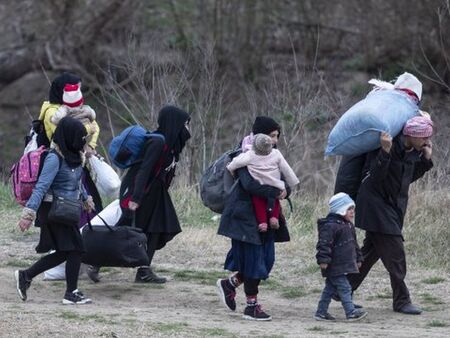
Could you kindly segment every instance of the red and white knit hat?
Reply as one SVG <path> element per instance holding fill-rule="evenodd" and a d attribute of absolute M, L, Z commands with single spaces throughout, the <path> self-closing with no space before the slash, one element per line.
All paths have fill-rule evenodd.
<path fill-rule="evenodd" d="M 80 88 L 81 87 L 77 84 L 66 84 L 64 88 L 63 97 L 63 103 L 68 106 L 73 108 L 81 106 L 83 103 L 83 97 Z"/>

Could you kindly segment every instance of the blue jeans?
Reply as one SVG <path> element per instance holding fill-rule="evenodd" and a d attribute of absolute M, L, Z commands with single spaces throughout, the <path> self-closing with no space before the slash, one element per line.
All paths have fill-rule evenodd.
<path fill-rule="evenodd" d="M 325 286 L 322 293 L 318 306 L 317 313 L 324 314 L 328 312 L 328 308 L 332 298 L 332 294 L 338 294 L 341 300 L 346 316 L 348 316 L 355 310 L 354 305 L 352 299 L 352 290 L 346 275 L 340 275 L 326 278 Z"/>

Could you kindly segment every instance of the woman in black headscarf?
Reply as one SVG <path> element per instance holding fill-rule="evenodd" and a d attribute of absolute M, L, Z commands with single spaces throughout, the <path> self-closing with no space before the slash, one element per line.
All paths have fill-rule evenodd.
<path fill-rule="evenodd" d="M 188 128 L 190 117 L 188 113 L 174 106 L 166 106 L 158 114 L 158 129 L 154 132 L 164 137 L 151 137 L 147 142 L 141 155 L 141 161 L 130 168 L 122 182 L 120 194 L 120 201 L 123 212 L 123 216 L 119 224 L 130 224 L 133 212 L 135 212 L 136 225 L 144 230 L 147 236 L 147 253 L 151 264 L 155 251 L 162 248 L 181 231 L 177 215 L 168 191 L 181 153 L 187 141 L 191 136 Z M 154 274 L 150 266 L 140 267 L 136 274 L 135 282 L 148 283 L 163 283 L 167 280 Z"/>
<path fill-rule="evenodd" d="M 48 101 L 44 101 L 42 105 L 39 120 L 43 122 L 46 135 L 38 134 L 37 142 L 39 146 L 44 145 L 48 147 L 54 136 L 57 125 L 52 122 L 52 118 L 63 103 L 63 98 L 64 88 L 66 84 L 76 84 L 81 85 L 81 78 L 78 76 L 68 72 L 64 72 L 53 80 L 50 87 Z M 95 185 L 87 168 L 84 168 L 83 180 L 83 184 L 91 196 L 92 194 L 95 204 L 95 211 L 89 214 L 83 211 L 79 226 L 83 226 L 88 220 L 92 218 L 103 209 L 101 197 Z M 89 142 L 85 145 L 86 155 L 88 157 L 94 154 L 99 134 L 99 127 L 95 119 L 92 123 L 92 127 L 96 130 L 93 134 L 89 136 Z"/>
<path fill-rule="evenodd" d="M 275 261 L 275 242 L 285 242 L 290 240 L 285 218 L 281 211 L 279 221 L 281 226 L 277 229 L 268 228 L 267 232 L 258 232 L 258 225 L 252 205 L 251 196 L 257 196 L 268 199 L 273 198 L 284 199 L 288 193 L 268 185 L 262 185 L 250 175 L 247 168 L 239 168 L 235 174 L 239 179 L 239 183 L 227 199 L 220 223 L 218 234 L 231 238 L 231 248 L 226 256 L 224 268 L 235 273 L 228 278 L 218 280 L 216 284 L 222 301 L 229 310 L 236 311 L 235 299 L 237 287 L 243 283 L 248 305 L 244 310 L 244 319 L 263 321 L 271 320 L 271 316 L 263 311 L 257 300 L 260 281 L 268 278 Z M 281 129 L 279 124 L 270 117 L 257 116 L 253 125 L 252 134 L 246 136 L 241 144 L 242 151 L 248 150 L 247 145 L 252 143 L 253 135 L 260 133 L 270 136 L 274 148 L 277 144 Z"/>
<path fill-rule="evenodd" d="M 53 138 L 52 149 L 45 158 L 40 176 L 31 196 L 23 210 L 19 226 L 22 231 L 28 230 L 34 220 L 40 228 L 40 240 L 35 250 L 39 253 L 46 253 L 53 249 L 54 252 L 42 257 L 30 267 L 24 270 L 17 270 L 15 274 L 17 290 L 20 297 L 24 302 L 27 298 L 27 291 L 33 278 L 39 274 L 66 261 L 66 290 L 63 300 L 63 304 L 85 304 L 91 302 L 77 288 L 78 277 L 81 261 L 81 255 L 84 250 L 83 242 L 78 227 L 78 219 L 73 220 L 73 224 L 63 224 L 48 218 L 49 211 L 51 207 L 51 201 L 56 196 L 80 202 L 84 200 L 86 209 L 92 209 L 93 205 L 92 200 L 80 186 L 84 156 L 83 150 L 87 133 L 83 125 L 78 121 L 70 117 L 64 117 L 57 127 Z"/>

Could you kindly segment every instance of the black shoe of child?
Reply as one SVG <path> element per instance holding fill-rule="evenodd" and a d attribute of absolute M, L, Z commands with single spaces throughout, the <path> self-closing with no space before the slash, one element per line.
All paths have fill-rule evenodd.
<path fill-rule="evenodd" d="M 316 314 L 314 316 L 315 319 L 319 321 L 334 321 L 337 319 L 331 315 L 327 312 L 328 313 L 322 313 L 316 312 Z"/>
<path fill-rule="evenodd" d="M 164 277 L 160 277 L 158 276 L 153 272 L 151 268 L 147 267 L 141 268 L 143 267 L 139 268 L 138 268 L 135 279 L 136 284 L 137 283 L 149 283 L 162 284 L 167 282 L 167 279 Z"/>
<path fill-rule="evenodd" d="M 357 321 L 367 316 L 368 313 L 366 311 L 359 309 L 355 309 L 351 314 L 347 316 L 347 321 Z"/>
<path fill-rule="evenodd" d="M 95 266 L 89 266 L 86 272 L 88 277 L 95 283 L 96 283 L 100 282 L 101 278 L 99 274 L 100 268 L 101 267 Z"/>
<path fill-rule="evenodd" d="M 264 312 L 259 304 L 255 304 L 257 305 L 247 305 L 244 311 L 244 313 L 243 318 L 248 320 L 265 321 L 269 321 L 273 318 L 270 315 Z"/>
<path fill-rule="evenodd" d="M 32 281 L 28 280 L 27 280 L 25 272 L 21 270 L 15 270 L 14 275 L 16 283 L 16 287 L 19 297 L 24 301 L 26 301 L 27 297 L 26 291 L 30 286 Z"/>
<path fill-rule="evenodd" d="M 236 305 L 235 298 L 236 294 L 235 287 L 233 287 L 228 279 L 218 279 L 216 283 L 218 290 L 219 297 L 226 306 L 226 307 L 232 311 L 236 311 Z"/>
<path fill-rule="evenodd" d="M 80 305 L 92 303 L 92 300 L 84 296 L 83 293 L 76 289 L 75 291 L 69 292 L 66 291 L 65 295 L 62 301 L 63 305 Z"/>

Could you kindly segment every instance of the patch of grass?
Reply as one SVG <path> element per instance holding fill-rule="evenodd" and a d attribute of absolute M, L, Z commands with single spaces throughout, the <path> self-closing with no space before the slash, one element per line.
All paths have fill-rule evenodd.
<path fill-rule="evenodd" d="M 186 270 L 182 270 L 174 272 L 174 279 L 182 281 L 191 281 L 196 282 L 203 285 L 214 285 L 218 279 L 224 276 L 224 271 L 204 271 Z"/>
<path fill-rule="evenodd" d="M 322 293 L 322 289 L 318 288 L 314 288 L 310 290 L 310 293 L 317 294 L 318 294 Z"/>
<path fill-rule="evenodd" d="M 101 316 L 97 314 L 91 314 L 87 316 L 86 315 L 85 319 L 95 321 L 96 323 L 100 323 L 110 325 L 115 325 L 119 323 L 108 318 Z"/>
<path fill-rule="evenodd" d="M 70 311 L 63 311 L 57 316 L 60 318 L 62 318 L 66 320 L 80 320 L 82 317 L 77 313 Z"/>
<path fill-rule="evenodd" d="M 427 323 L 427 326 L 430 327 L 447 327 L 448 325 L 447 323 L 442 321 L 436 320 L 432 320 L 432 321 Z"/>
<path fill-rule="evenodd" d="M 322 331 L 326 330 L 326 329 L 320 326 L 313 326 L 313 327 L 306 329 L 309 331 L 316 331 L 314 332 Z"/>
<path fill-rule="evenodd" d="M 424 311 L 428 312 L 432 312 L 441 311 L 438 307 L 430 306 L 423 306 L 420 308 Z"/>
<path fill-rule="evenodd" d="M 216 337 L 214 336 L 223 337 L 230 337 L 228 338 L 237 337 L 234 334 L 224 329 L 220 328 L 204 328 L 199 331 L 201 337 Z"/>
<path fill-rule="evenodd" d="M 420 295 L 423 301 L 424 302 L 429 304 L 438 305 L 445 304 L 443 301 L 429 293 L 424 293 Z"/>
<path fill-rule="evenodd" d="M 178 323 L 157 323 L 151 326 L 155 329 L 155 330 L 164 334 L 171 334 L 180 333 L 187 329 L 189 325 L 186 323 L 180 322 Z"/>
<path fill-rule="evenodd" d="M 18 204 L 16 203 L 12 194 L 12 191 L 9 185 L 5 183 L 0 180 L 0 204 L 2 207 L 2 209 L 11 209 L 18 208 Z"/>
<path fill-rule="evenodd" d="M 30 266 L 32 261 L 25 260 L 21 259 L 10 259 L 3 265 L 6 266 L 21 268 L 26 268 Z"/>
<path fill-rule="evenodd" d="M 281 296 L 285 298 L 290 299 L 303 297 L 307 294 L 306 293 L 301 287 L 283 287 L 281 291 Z"/>
<path fill-rule="evenodd" d="M 134 284 L 130 287 L 137 289 L 145 288 L 156 289 L 165 289 L 165 285 L 164 284 L 146 283 L 132 283 Z"/>
<path fill-rule="evenodd" d="M 376 295 L 372 295 L 367 297 L 368 300 L 381 299 L 390 299 L 392 298 L 392 294 L 388 291 L 386 291 L 382 293 L 377 293 Z"/>
<path fill-rule="evenodd" d="M 178 215 L 182 226 L 190 226 L 203 228 L 204 227 L 218 227 L 218 220 L 212 220 L 213 216 L 217 215 L 202 204 L 201 200 L 195 186 L 190 187 L 181 187 L 172 191 L 172 199 L 177 202 L 175 206 Z"/>
<path fill-rule="evenodd" d="M 111 267 L 102 267 L 101 270 L 102 273 L 107 273 L 111 275 L 113 274 L 117 274 L 122 272 L 124 270 L 122 269 Z"/>
<path fill-rule="evenodd" d="M 98 335 L 101 337 L 117 338 L 120 337 L 114 332 L 103 332 Z"/>
<path fill-rule="evenodd" d="M 264 284 L 264 288 L 268 289 L 269 290 L 275 290 L 280 288 L 281 287 L 281 283 L 277 280 L 273 278 L 269 278 L 263 282 Z"/>
<path fill-rule="evenodd" d="M 48 284 L 52 287 L 60 288 L 65 286 L 66 284 L 67 283 L 63 280 L 50 280 L 45 282 L 49 282 Z"/>
<path fill-rule="evenodd" d="M 205 292 L 204 295 L 207 296 L 217 296 L 217 293 L 213 292 Z M 189 291 L 191 291 L 190 289 Z"/>
<path fill-rule="evenodd" d="M 318 264 L 314 263 L 312 264 L 311 264 L 302 269 L 303 272 L 307 274 L 312 274 L 316 273 L 320 271 L 320 268 Z"/>
<path fill-rule="evenodd" d="M 446 279 L 441 277 L 432 277 L 424 279 L 420 282 L 427 284 L 437 284 L 446 281 Z"/>
<path fill-rule="evenodd" d="M 345 334 L 349 332 L 347 331 L 342 330 L 342 331 L 337 330 L 335 331 L 331 331 L 329 332 L 331 336 L 332 335 L 336 335 Z"/>

